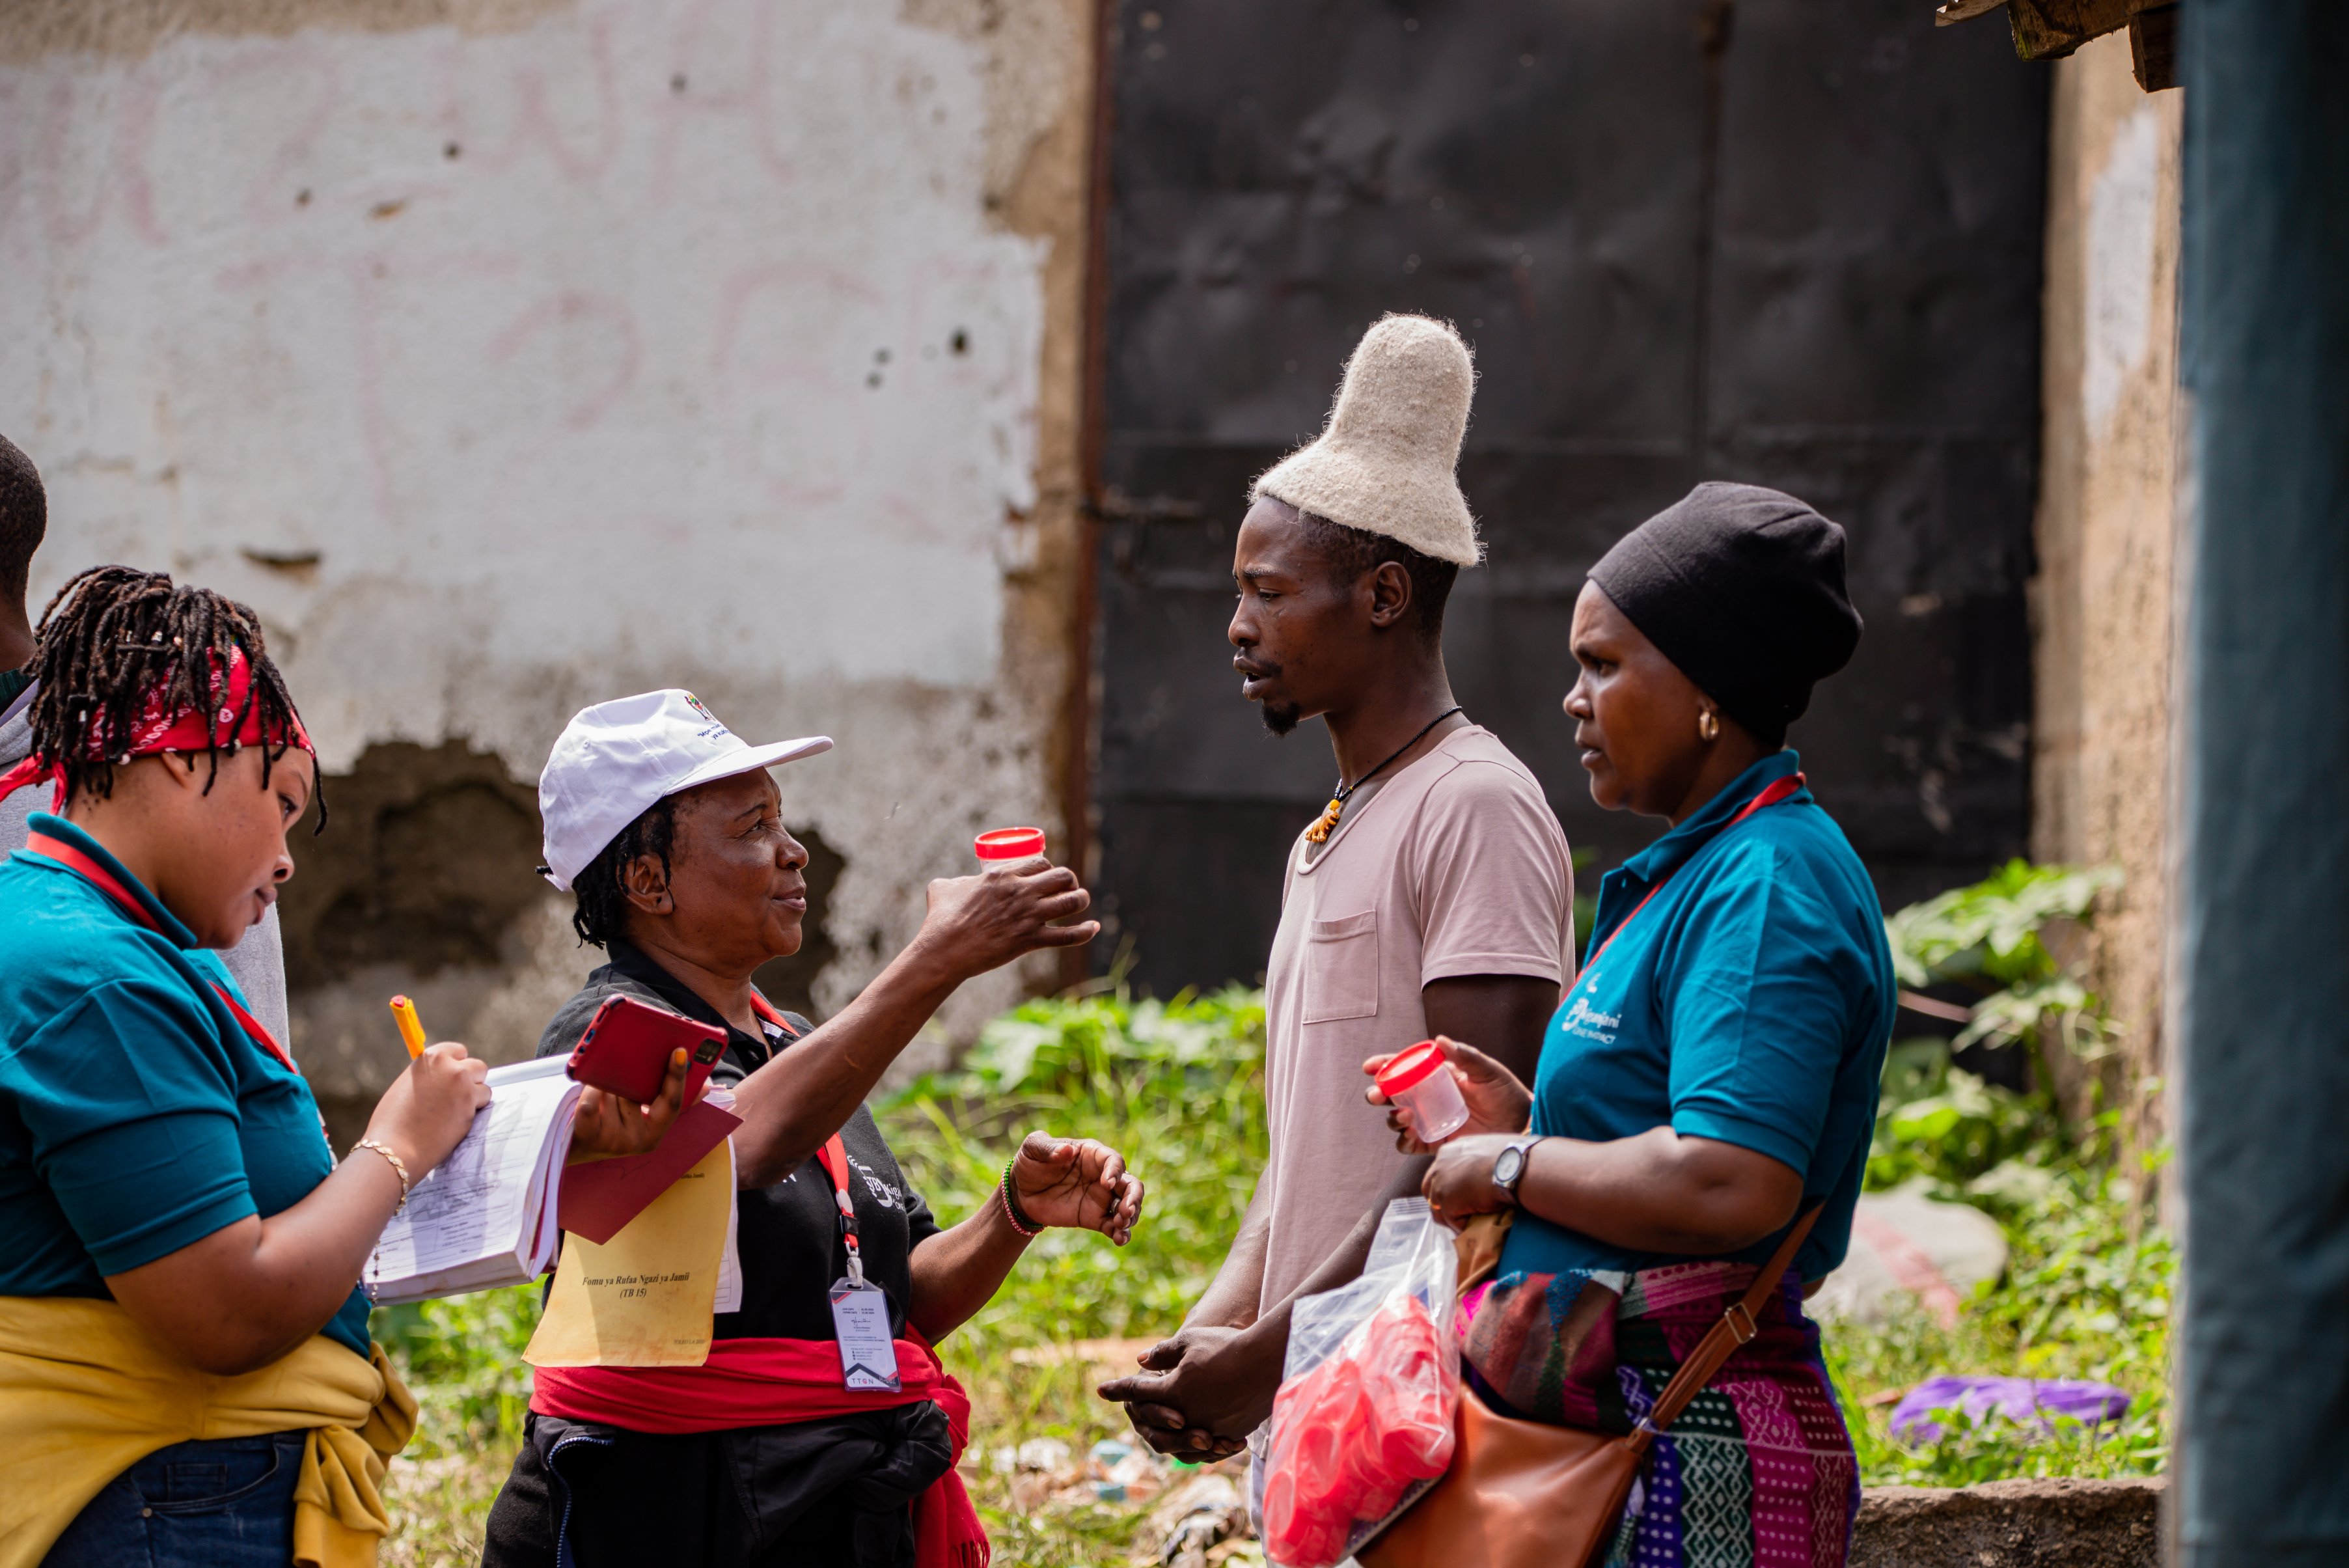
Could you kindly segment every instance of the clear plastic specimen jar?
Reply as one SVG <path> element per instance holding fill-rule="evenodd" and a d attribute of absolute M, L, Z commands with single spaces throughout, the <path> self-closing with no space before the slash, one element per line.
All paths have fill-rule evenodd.
<path fill-rule="evenodd" d="M 1376 1075 L 1377 1085 L 1389 1101 L 1397 1106 L 1420 1143 L 1433 1146 L 1458 1131 L 1468 1120 L 1468 1110 L 1440 1044 L 1427 1040 L 1399 1053 Z"/>

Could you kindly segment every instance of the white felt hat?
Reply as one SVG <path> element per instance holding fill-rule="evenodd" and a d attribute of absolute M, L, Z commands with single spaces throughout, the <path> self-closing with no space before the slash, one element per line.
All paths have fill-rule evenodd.
<path fill-rule="evenodd" d="M 1454 476 L 1474 391 L 1475 371 L 1469 349 L 1453 327 L 1426 317 L 1391 314 L 1371 327 L 1348 361 L 1331 415 L 1322 434 L 1262 475 L 1252 489 L 1251 500 L 1269 497 L 1350 527 L 1395 539 L 1430 556 L 1469 567 L 1483 559 L 1475 521 Z"/>
<path fill-rule="evenodd" d="M 818 735 L 753 747 L 734 734 L 688 691 L 668 689 L 606 701 L 579 711 L 556 740 L 539 783 L 547 879 L 563 890 L 633 821 L 661 798 L 709 783 L 831 750 L 833 740 Z"/>

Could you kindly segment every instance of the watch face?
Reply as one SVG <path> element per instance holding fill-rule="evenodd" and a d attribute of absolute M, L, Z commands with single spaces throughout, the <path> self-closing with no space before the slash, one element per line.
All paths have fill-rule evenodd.
<path fill-rule="evenodd" d="M 1524 1147 L 1513 1145 L 1505 1148 L 1496 1158 L 1493 1170 L 1492 1179 L 1496 1185 L 1512 1188 L 1517 1179 L 1526 1158 Z"/>

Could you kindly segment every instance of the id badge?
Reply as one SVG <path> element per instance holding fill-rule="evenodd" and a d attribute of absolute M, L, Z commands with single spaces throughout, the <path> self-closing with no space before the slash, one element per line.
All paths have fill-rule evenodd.
<path fill-rule="evenodd" d="M 901 1386 L 890 1323 L 887 1296 L 876 1286 L 843 1278 L 831 1286 L 830 1300 L 846 1389 L 896 1392 Z"/>

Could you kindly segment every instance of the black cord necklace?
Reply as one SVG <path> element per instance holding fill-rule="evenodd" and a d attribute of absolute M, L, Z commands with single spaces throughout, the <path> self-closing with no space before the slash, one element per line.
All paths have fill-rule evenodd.
<path fill-rule="evenodd" d="M 1400 748 L 1361 775 L 1350 785 L 1340 781 L 1334 796 L 1328 804 L 1322 815 L 1306 832 L 1307 840 L 1316 844 L 1324 843 L 1338 826 L 1346 805 L 1359 789 L 1414 746 L 1445 719 L 1463 711 L 1462 705 L 1455 704 L 1438 715 Z"/>

